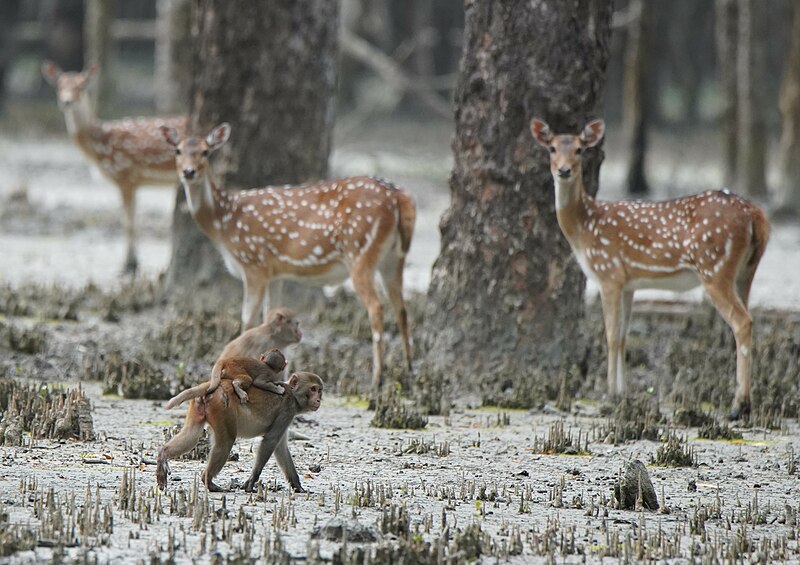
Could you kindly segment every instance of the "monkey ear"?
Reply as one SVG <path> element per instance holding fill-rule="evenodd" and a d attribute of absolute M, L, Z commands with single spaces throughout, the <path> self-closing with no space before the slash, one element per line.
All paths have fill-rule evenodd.
<path fill-rule="evenodd" d="M 288 381 L 288 385 L 293 388 L 295 387 L 300 379 L 300 377 L 298 373 L 292 373 Z"/>
<path fill-rule="evenodd" d="M 275 316 L 275 321 L 282 324 L 285 323 L 286 319 L 286 318 L 282 313 L 278 312 L 277 312 Z"/>
<path fill-rule="evenodd" d="M 259 358 L 259 359 L 261 363 L 265 363 L 266 361 L 266 354 L 262 353 Z"/>

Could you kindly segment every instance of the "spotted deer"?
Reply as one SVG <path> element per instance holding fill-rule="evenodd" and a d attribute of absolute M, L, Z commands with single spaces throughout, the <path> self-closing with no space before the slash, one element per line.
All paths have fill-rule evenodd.
<path fill-rule="evenodd" d="M 596 200 L 585 191 L 582 174 L 582 154 L 585 149 L 596 146 L 604 135 L 605 123 L 601 120 L 590 122 L 579 135 L 554 135 L 546 123 L 534 118 L 530 125 L 533 138 L 549 150 L 551 171 L 555 187 L 555 204 L 558 223 L 586 276 L 599 284 L 607 339 L 608 391 L 611 396 L 624 393 L 626 386 L 624 361 L 626 335 L 631 313 L 633 295 L 637 289 L 652 288 L 682 291 L 702 285 L 718 311 L 734 332 L 736 343 L 736 387 L 731 418 L 749 412 L 751 403 L 750 380 L 752 320 L 747 306 L 752 282 L 769 237 L 769 222 L 761 208 L 725 190 L 711 190 L 696 195 L 660 202 L 630 201 L 609 202 Z"/>
<path fill-rule="evenodd" d="M 230 126 L 223 122 L 205 137 L 193 136 L 183 139 L 175 128 L 161 127 L 163 137 L 175 149 L 175 165 L 184 188 L 191 213 L 200 228 L 221 254 L 229 271 L 243 281 L 244 297 L 241 315 L 243 330 L 255 326 L 262 307 L 265 316 L 268 306 L 265 296 L 271 279 L 292 278 L 308 283 L 337 284 L 350 277 L 356 292 L 368 312 L 372 331 L 373 351 L 373 394 L 380 392 L 382 372 L 383 306 L 375 285 L 376 270 L 380 275 L 397 319 L 407 364 L 411 369 L 411 349 L 406 310 L 402 293 L 405 258 L 411 243 L 416 214 L 413 197 L 388 181 L 367 177 L 355 177 L 298 186 L 268 187 L 241 191 L 225 191 L 215 181 L 208 156 L 229 140 Z"/>
<path fill-rule="evenodd" d="M 94 114 L 88 90 L 99 69 L 95 64 L 82 72 L 64 72 L 52 62 L 46 61 L 41 65 L 44 78 L 55 87 L 59 106 L 64 114 L 68 132 L 80 149 L 118 189 L 122 199 L 127 250 L 124 272 L 134 274 L 137 269 L 135 214 L 136 192 L 139 187 L 145 185 L 162 185 L 175 186 L 177 179 L 174 167 L 174 150 L 163 139 L 158 130 L 160 126 L 172 127 L 181 132 L 186 132 L 188 116 L 170 117 L 148 117 L 126 118 L 119 120 L 99 120 Z"/>

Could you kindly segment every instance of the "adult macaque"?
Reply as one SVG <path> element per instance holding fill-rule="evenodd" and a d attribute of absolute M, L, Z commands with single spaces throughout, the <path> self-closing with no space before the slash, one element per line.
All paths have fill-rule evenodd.
<path fill-rule="evenodd" d="M 288 361 L 278 349 L 273 349 L 261 355 L 258 360 L 250 357 L 235 357 L 219 360 L 214 366 L 210 380 L 185 390 L 169 400 L 165 406 L 170 409 L 188 400 L 207 395 L 216 390 L 222 379 L 230 380 L 234 391 L 242 404 L 248 401 L 248 395 L 246 391 L 253 386 L 277 394 L 284 394 L 284 387 L 281 382 L 283 373 Z"/>
<path fill-rule="evenodd" d="M 288 308 L 279 307 L 268 310 L 265 322 L 244 332 L 239 336 L 227 344 L 217 359 L 217 361 L 232 357 L 255 357 L 265 351 L 275 348 L 282 350 L 301 341 L 302 335 L 294 312 Z"/>
<path fill-rule="evenodd" d="M 252 472 L 244 485 L 245 491 L 253 493 L 264 466 L 274 451 L 278 464 L 295 492 L 304 492 L 287 444 L 287 432 L 289 425 L 297 414 L 314 411 L 320 407 L 324 383 L 318 375 L 306 372 L 297 372 L 292 374 L 287 383 L 286 394 L 279 396 L 256 388 L 252 389 L 249 403 L 228 402 L 234 387 L 230 381 L 223 380 L 215 393 L 191 400 L 183 429 L 161 448 L 158 455 L 156 477 L 159 488 L 165 489 L 169 470 L 168 461 L 192 449 L 199 440 L 206 424 L 210 425 L 213 435 L 213 441 L 207 464 L 201 479 L 209 491 L 216 492 L 223 490 L 212 481 L 227 461 L 230 451 L 237 437 L 245 438 L 262 437 Z"/>

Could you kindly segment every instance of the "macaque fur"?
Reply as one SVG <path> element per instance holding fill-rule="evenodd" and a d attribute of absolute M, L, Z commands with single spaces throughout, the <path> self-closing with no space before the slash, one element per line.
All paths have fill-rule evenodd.
<path fill-rule="evenodd" d="M 188 400 L 205 396 L 216 390 L 222 379 L 230 380 L 235 393 L 242 403 L 248 402 L 248 395 L 246 391 L 253 386 L 277 394 L 284 394 L 285 387 L 281 381 L 287 362 L 283 354 L 277 349 L 273 349 L 261 355 L 258 360 L 250 357 L 234 357 L 219 360 L 214 366 L 210 380 L 185 390 L 169 400 L 166 404 L 165 408 L 172 408 L 179 405 Z"/>
<path fill-rule="evenodd" d="M 237 357 L 257 357 L 260 353 L 274 348 L 282 350 L 301 341 L 302 335 L 295 313 L 290 309 L 282 307 L 278 307 L 269 310 L 264 323 L 246 331 L 226 345 L 213 367 L 208 392 L 213 392 L 219 385 L 220 379 L 224 378 L 222 364 L 227 359 Z M 267 389 L 280 394 L 282 390 L 276 387 Z"/>
<path fill-rule="evenodd" d="M 232 357 L 257 357 L 260 353 L 275 348 L 283 350 L 290 346 L 300 342 L 302 338 L 302 333 L 299 327 L 299 323 L 294 312 L 290 309 L 283 307 L 276 307 L 268 311 L 265 322 L 244 332 L 226 345 L 222 352 L 218 357 L 217 361 Z"/>
<path fill-rule="evenodd" d="M 318 375 L 306 372 L 295 372 L 289 378 L 286 394 L 280 396 L 258 389 L 252 389 L 249 403 L 229 402 L 230 396 L 234 389 L 230 381 L 224 380 L 212 394 L 194 399 L 190 403 L 183 429 L 159 450 L 156 474 L 157 484 L 162 490 L 166 488 L 167 478 L 169 472 L 168 461 L 192 449 L 198 442 L 207 423 L 212 428 L 213 440 L 206 467 L 201 478 L 209 491 L 223 491 L 213 480 L 227 461 L 231 449 L 237 437 L 248 438 L 262 436 L 252 473 L 244 485 L 245 491 L 253 493 L 264 466 L 274 451 L 276 460 L 291 486 L 297 492 L 304 492 L 287 444 L 287 430 L 296 415 L 317 410 L 321 403 L 324 383 Z"/>

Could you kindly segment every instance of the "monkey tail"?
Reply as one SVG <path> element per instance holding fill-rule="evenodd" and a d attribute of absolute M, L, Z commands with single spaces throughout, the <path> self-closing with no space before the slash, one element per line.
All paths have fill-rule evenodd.
<path fill-rule="evenodd" d="M 402 255 L 406 255 L 410 247 L 416 219 L 416 207 L 413 197 L 408 193 L 402 190 L 397 192 L 398 209 L 398 229 L 400 237 Z"/>
<path fill-rule="evenodd" d="M 208 383 L 201 383 L 201 384 L 183 391 L 169 400 L 165 405 L 166 408 L 173 408 L 188 400 L 194 399 L 205 395 L 208 388 Z"/>

